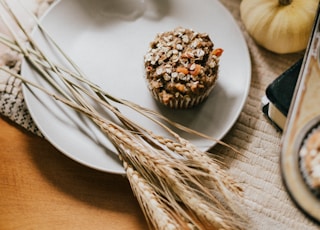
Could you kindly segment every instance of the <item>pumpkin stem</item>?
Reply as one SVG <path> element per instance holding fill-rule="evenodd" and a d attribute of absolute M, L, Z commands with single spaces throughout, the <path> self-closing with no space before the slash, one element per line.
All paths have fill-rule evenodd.
<path fill-rule="evenodd" d="M 292 0 L 279 0 L 279 5 L 283 6 L 291 4 Z"/>

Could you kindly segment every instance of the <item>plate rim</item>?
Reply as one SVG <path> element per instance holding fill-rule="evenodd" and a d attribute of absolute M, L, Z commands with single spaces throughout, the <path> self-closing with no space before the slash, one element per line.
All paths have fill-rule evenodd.
<path fill-rule="evenodd" d="M 246 81 L 246 87 L 243 91 L 242 95 L 242 99 L 239 103 L 239 105 L 233 117 L 219 137 L 214 137 L 218 140 L 221 140 L 230 130 L 234 126 L 240 115 L 243 109 L 248 98 L 249 93 L 251 84 L 252 72 L 252 66 L 249 49 L 244 35 L 232 14 L 221 2 L 217 0 L 212 0 L 215 2 L 212 4 L 217 4 L 224 10 L 224 14 L 227 14 L 231 18 L 235 28 L 240 36 L 242 45 L 244 45 L 245 51 L 246 51 L 244 55 L 246 60 L 244 63 L 248 66 L 244 68 L 248 73 L 244 73 Z M 71 154 L 66 152 L 59 144 L 52 142 L 43 126 L 38 124 L 37 116 L 32 112 L 31 105 L 26 95 L 31 92 L 28 85 L 27 87 L 24 83 L 22 87 L 22 91 L 25 101 L 26 105 L 33 120 L 40 131 L 47 140 L 58 150 L 64 155 L 73 160 L 83 165 L 96 170 L 114 174 L 124 174 L 121 169 L 120 171 L 107 169 L 95 166 L 74 156 Z M 46 11 L 39 19 L 40 21 L 44 20 L 47 16 L 56 6 L 62 2 L 68 0 L 55 0 Z M 26 65 L 26 60 L 23 58 L 21 65 L 21 73 L 23 70 L 23 66 Z M 217 143 L 213 143 L 213 144 L 208 150 L 214 147 Z"/>

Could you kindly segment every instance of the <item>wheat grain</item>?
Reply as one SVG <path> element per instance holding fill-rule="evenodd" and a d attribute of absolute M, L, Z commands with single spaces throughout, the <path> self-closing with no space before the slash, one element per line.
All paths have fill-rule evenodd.
<path fill-rule="evenodd" d="M 57 49 L 67 60 L 74 69 L 69 69 L 53 62 L 46 57 L 31 37 L 24 29 L 12 10 L 8 8 L 4 0 L 0 0 L 1 4 L 6 8 L 28 39 L 30 46 L 25 46 L 11 29 L 14 40 L 13 42 L 5 36 L 0 36 L 0 41 L 23 55 L 40 74 L 45 79 L 51 82 L 57 92 L 51 92 L 42 86 L 29 81 L 23 77 L 4 68 L 0 69 L 10 73 L 17 78 L 21 79 L 24 83 L 37 88 L 89 118 L 100 127 L 102 131 L 111 141 L 117 149 L 133 191 L 151 227 L 159 229 L 204 229 L 208 228 L 223 229 L 242 229 L 244 225 L 242 218 L 235 207 L 236 199 L 231 199 L 241 194 L 241 189 L 228 174 L 224 169 L 205 153 L 189 142 L 178 135 L 156 118 L 163 120 L 183 130 L 205 137 L 204 135 L 175 123 L 155 112 L 141 107 L 135 103 L 113 97 L 99 87 L 88 81 L 81 71 L 63 52 L 51 38 L 49 39 Z M 110 101 L 122 104 L 145 116 L 166 130 L 173 139 L 157 135 L 132 121 L 123 115 Z M 116 115 L 123 124 L 123 127 L 107 119 L 96 111 L 88 98 Z M 44 28 L 36 21 L 40 29 L 45 32 Z M 64 87 L 57 84 L 58 78 Z"/>
<path fill-rule="evenodd" d="M 147 181 L 143 179 L 137 171 L 133 169 L 133 167 L 124 162 L 123 164 L 126 171 L 126 174 L 136 197 L 140 204 L 143 208 L 145 216 L 147 216 L 148 220 L 152 222 L 152 226 L 154 226 L 158 229 L 165 230 L 180 230 L 180 224 L 175 221 L 170 214 L 168 214 L 166 209 L 163 209 L 164 205 L 159 198 L 153 189 L 148 183 Z"/>

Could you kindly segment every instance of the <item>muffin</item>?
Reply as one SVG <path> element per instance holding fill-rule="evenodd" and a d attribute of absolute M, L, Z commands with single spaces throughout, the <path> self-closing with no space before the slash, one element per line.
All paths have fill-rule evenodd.
<path fill-rule="evenodd" d="M 312 130 L 308 136 L 306 138 L 299 152 L 300 162 L 300 168 L 307 185 L 315 194 L 319 195 L 320 193 L 320 128 L 319 128 Z"/>
<path fill-rule="evenodd" d="M 173 30 L 157 34 L 156 38 L 150 43 L 150 47 L 144 57 L 144 65 L 148 87 L 155 99 L 161 103 L 171 108 L 177 109 L 190 108 L 199 104 L 207 98 L 214 87 L 218 78 L 219 59 L 224 50 L 219 48 L 215 50 L 214 45 L 207 33 L 199 33 L 189 29 L 178 27 Z"/>

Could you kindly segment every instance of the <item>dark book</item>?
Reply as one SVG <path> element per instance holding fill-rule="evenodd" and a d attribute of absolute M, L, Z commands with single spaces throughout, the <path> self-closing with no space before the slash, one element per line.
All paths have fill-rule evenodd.
<path fill-rule="evenodd" d="M 266 92 L 266 96 L 263 101 L 263 105 L 262 110 L 267 117 L 279 130 L 283 130 L 285 125 L 287 116 L 290 106 L 301 67 L 303 59 L 301 59 L 278 77 L 267 87 Z"/>

